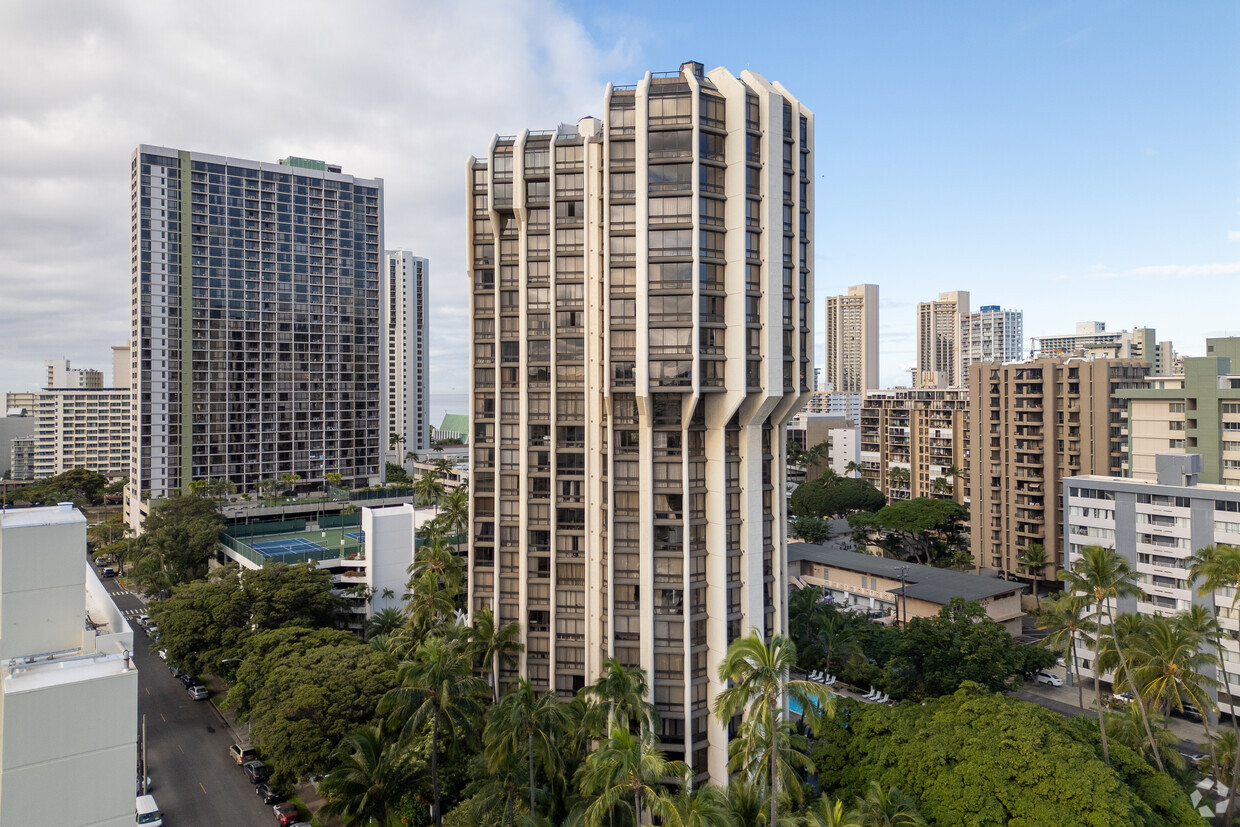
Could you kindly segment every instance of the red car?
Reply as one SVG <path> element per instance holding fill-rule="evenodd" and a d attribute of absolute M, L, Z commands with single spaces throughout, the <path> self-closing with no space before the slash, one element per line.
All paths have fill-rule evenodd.
<path fill-rule="evenodd" d="M 289 827 L 298 821 L 299 817 L 297 806 L 289 801 L 274 805 L 273 809 L 275 816 L 280 827 Z"/>

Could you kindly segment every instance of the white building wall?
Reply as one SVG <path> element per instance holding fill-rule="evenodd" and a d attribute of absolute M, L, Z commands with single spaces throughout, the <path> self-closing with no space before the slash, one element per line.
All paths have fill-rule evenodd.
<path fill-rule="evenodd" d="M 361 528 L 364 533 L 367 565 L 366 584 L 375 591 L 370 605 L 372 613 L 388 608 L 402 608 L 402 599 L 409 576 L 407 570 L 414 560 L 417 511 L 411 503 L 379 508 L 362 508 Z M 384 590 L 391 590 L 393 596 L 385 597 Z"/>
<path fill-rule="evenodd" d="M 828 434 L 831 443 L 830 460 L 830 466 L 833 471 L 840 476 L 855 477 L 859 476 L 858 472 L 849 473 L 847 469 L 850 463 L 860 463 L 860 428 L 850 428 L 846 429 L 831 429 Z"/>

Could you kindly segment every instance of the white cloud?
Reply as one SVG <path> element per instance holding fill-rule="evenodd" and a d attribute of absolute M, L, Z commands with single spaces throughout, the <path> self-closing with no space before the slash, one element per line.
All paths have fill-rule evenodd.
<path fill-rule="evenodd" d="M 386 179 L 386 246 L 407 248 L 431 258 L 432 386 L 438 392 L 463 391 L 467 346 L 464 231 L 466 158 L 485 153 L 492 133 L 511 134 L 523 128 L 550 128 L 600 111 L 604 83 L 631 58 L 627 48 L 598 49 L 578 22 L 550 0 L 456 4 L 381 2 L 343 5 L 326 0 L 250 3 L 229 0 L 208 4 L 14 2 L 0 6 L 0 144 L 0 327 L 4 332 L 7 358 L 0 363 L 0 391 L 33 387 L 43 358 L 68 355 L 79 366 L 107 368 L 111 346 L 127 338 L 129 318 L 129 157 L 136 144 L 147 143 L 268 161 L 292 154 L 339 163 L 347 173 Z"/>
<path fill-rule="evenodd" d="M 1240 261 L 1187 265 L 1152 265 L 1122 270 L 1116 270 L 1106 265 L 1092 265 L 1081 273 L 1056 275 L 1055 280 L 1062 281 L 1102 280 L 1125 279 L 1179 279 L 1212 278 L 1240 274 Z"/>
<path fill-rule="evenodd" d="M 1227 240 L 1230 242 L 1236 242 L 1240 241 L 1240 230 L 1230 230 L 1227 234 Z"/>

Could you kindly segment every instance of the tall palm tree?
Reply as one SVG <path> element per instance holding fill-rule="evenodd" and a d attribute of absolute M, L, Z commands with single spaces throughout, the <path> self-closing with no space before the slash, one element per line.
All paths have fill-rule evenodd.
<path fill-rule="evenodd" d="M 899 492 L 907 494 L 910 490 L 911 475 L 909 469 L 894 465 L 889 468 L 887 477 L 889 488 Z"/>
<path fill-rule="evenodd" d="M 569 722 L 567 710 L 554 693 L 536 694 L 527 680 L 518 678 L 517 686 L 503 695 L 492 709 L 483 736 L 488 772 L 496 772 L 507 761 L 525 751 L 528 764 L 529 790 L 529 812 L 536 817 L 535 792 L 535 764 L 539 764 L 546 778 L 550 779 L 564 766 L 558 745 L 558 734 Z"/>
<path fill-rule="evenodd" d="M 829 674 L 835 663 L 854 665 L 865 656 L 856 627 L 850 618 L 838 611 L 831 609 L 824 614 L 824 618 L 819 630 L 821 643 L 824 654 L 825 667 Z"/>
<path fill-rule="evenodd" d="M 863 467 L 858 461 L 849 461 L 845 467 L 846 474 L 859 476 L 863 469 Z"/>
<path fill-rule="evenodd" d="M 1041 609 L 1038 594 L 1039 583 L 1047 565 L 1051 562 L 1043 545 L 1039 543 L 1033 543 L 1019 550 L 1017 559 L 1019 568 L 1029 577 L 1035 599 L 1036 608 Z"/>
<path fill-rule="evenodd" d="M 664 824 L 678 824 L 678 813 L 662 787 L 663 781 L 669 778 L 687 779 L 690 769 L 681 761 L 669 761 L 656 747 L 657 740 L 653 733 L 646 731 L 636 735 L 617 725 L 596 751 L 589 756 L 579 772 L 579 786 L 583 793 L 595 798 L 585 812 L 586 827 L 600 827 L 605 817 L 618 807 L 626 811 L 631 805 L 635 824 L 641 824 L 646 811 Z"/>
<path fill-rule="evenodd" d="M 408 751 L 384 735 L 380 727 L 363 727 L 345 736 L 337 752 L 337 764 L 327 775 L 320 786 L 327 799 L 321 811 L 324 815 L 341 817 L 345 824 L 384 827 L 401 823 L 401 817 L 393 811 L 409 791 L 415 775 Z"/>
<path fill-rule="evenodd" d="M 1104 611 L 1109 612 L 1109 604 L 1113 599 L 1140 595 L 1141 591 L 1127 563 L 1112 550 L 1096 545 L 1084 546 L 1079 558 L 1073 562 L 1070 570 L 1060 570 L 1059 575 L 1070 591 L 1092 600 L 1094 607 L 1094 624 L 1098 631 L 1099 643 L 1095 651 L 1101 651 L 1102 619 Z M 1109 750 L 1100 685 L 1101 673 L 1095 656 L 1094 670 L 1095 674 L 1094 680 L 1104 761 L 1110 766 Z"/>
<path fill-rule="evenodd" d="M 1096 666 L 1101 673 L 1113 673 L 1117 678 L 1124 677 L 1129 691 L 1133 697 L 1137 712 L 1146 723 L 1145 731 L 1159 769 L 1163 770 L 1161 755 L 1157 748 L 1153 727 L 1149 725 L 1147 708 L 1151 703 L 1141 694 L 1133 677 L 1133 661 L 1139 654 L 1137 646 L 1147 633 L 1146 628 L 1151 618 L 1135 613 L 1125 613 L 1113 618 L 1103 634 L 1098 635 L 1098 654 Z"/>
<path fill-rule="evenodd" d="M 603 665 L 603 673 L 597 681 L 583 690 L 586 697 L 593 702 L 596 711 L 606 709 L 607 715 L 604 730 L 596 718 L 587 728 L 599 733 L 607 732 L 617 727 L 629 730 L 635 728 L 654 732 L 660 727 L 658 713 L 648 700 L 649 688 L 645 671 L 638 667 L 627 668 L 616 658 L 608 658 Z"/>
<path fill-rule="evenodd" d="M 830 450 L 830 440 L 819 443 L 805 450 L 802 455 L 802 461 L 807 471 L 814 469 L 821 465 L 828 459 Z"/>
<path fill-rule="evenodd" d="M 806 717 L 812 724 L 817 724 L 820 714 L 834 716 L 836 699 L 827 688 L 816 682 L 788 679 L 789 671 L 796 661 L 795 643 L 778 634 L 767 644 L 756 629 L 751 629 L 749 635 L 733 641 L 719 669 L 719 678 L 729 686 L 716 697 L 715 715 L 726 727 L 736 715 L 744 713 L 744 719 L 752 725 L 745 731 L 750 738 L 765 738 L 769 765 L 771 802 L 770 825 L 778 823 L 778 798 L 780 783 L 778 728 L 775 723 L 784 713 L 784 697 L 788 696 L 800 703 Z"/>
<path fill-rule="evenodd" d="M 460 539 L 468 528 L 469 520 L 469 500 L 467 484 L 461 484 L 456 487 L 444 497 L 441 507 L 442 511 L 441 516 L 448 534 L 456 538 L 456 552 L 460 555 Z"/>
<path fill-rule="evenodd" d="M 519 642 L 520 626 L 516 621 L 497 627 L 491 608 L 484 608 L 474 613 L 473 623 L 469 636 L 475 664 L 485 673 L 492 690 L 493 701 L 499 702 L 499 678 L 498 674 L 501 662 L 515 667 L 518 662 L 518 655 L 525 647 Z"/>
<path fill-rule="evenodd" d="M 806 827 L 862 827 L 863 823 L 861 814 L 855 809 L 850 808 L 846 809 L 842 801 L 838 800 L 833 800 L 824 794 L 816 804 L 807 811 L 804 822 Z"/>
<path fill-rule="evenodd" d="M 915 800 L 894 787 L 884 790 L 877 781 L 871 781 L 863 797 L 857 797 L 857 807 L 862 827 L 923 827 L 927 823 L 919 810 Z"/>
<path fill-rule="evenodd" d="M 1211 595 L 1216 612 L 1219 607 L 1219 592 L 1228 588 L 1232 589 L 1231 608 L 1234 612 L 1240 599 L 1240 548 L 1226 544 L 1217 544 L 1199 549 L 1190 559 L 1189 576 L 1191 582 L 1201 581 L 1197 593 L 1202 596 Z M 1221 682 L 1230 708 L 1231 734 L 1232 744 L 1240 742 L 1240 725 L 1237 721 L 1236 701 L 1231 690 L 1232 682 L 1226 668 L 1221 640 L 1222 629 L 1213 638 L 1220 664 Z M 1227 783 L 1230 793 L 1224 822 L 1230 825 L 1234 817 L 1235 801 L 1234 785 Z"/>
<path fill-rule="evenodd" d="M 1057 599 L 1050 602 L 1037 613 L 1037 628 L 1050 630 L 1043 643 L 1047 648 L 1066 654 L 1074 675 L 1074 681 L 1078 689 L 1078 706 L 1084 713 L 1083 692 L 1076 650 L 1078 640 L 1086 646 L 1095 647 L 1095 640 L 1091 635 L 1097 628 L 1095 622 L 1086 617 L 1087 600 L 1083 595 L 1065 593 Z"/>
<path fill-rule="evenodd" d="M 482 707 L 477 698 L 486 694 L 486 685 L 472 675 L 472 665 L 465 648 L 432 639 L 423 643 L 416 652 L 413 660 L 402 663 L 398 671 L 399 686 L 388 691 L 378 704 L 378 712 L 400 729 L 401 743 L 407 743 L 429 724 L 431 729 L 431 771 L 435 825 L 442 827 L 438 759 L 446 744 L 448 750 L 470 746 L 478 741 L 478 723 L 482 717 Z"/>
<path fill-rule="evenodd" d="M 794 590 L 789 596 L 788 601 L 789 633 L 795 642 L 802 644 L 802 648 L 811 643 L 815 645 L 819 644 L 820 627 L 827 614 L 827 608 L 822 599 L 822 590 L 816 587 L 811 586 Z"/>
<path fill-rule="evenodd" d="M 1224 663 L 1221 645 L 1222 628 L 1213 612 L 1200 604 L 1195 603 L 1177 617 L 1176 621 L 1189 631 L 1197 635 L 1203 644 L 1210 644 L 1215 651 L 1216 674 L 1224 674 Z M 1218 713 L 1218 705 L 1208 692 L 1185 688 L 1192 702 L 1201 712 L 1208 746 L 1211 752 L 1211 761 L 1212 765 L 1217 763 L 1213 754 L 1214 738 L 1210 730 L 1210 713 Z M 1225 686 L 1223 682 L 1216 679 L 1215 684 L 1220 687 Z"/>
<path fill-rule="evenodd" d="M 412 485 L 416 499 L 418 505 L 435 505 L 435 515 L 438 516 L 438 509 L 445 492 L 444 485 L 436 472 L 428 470 Z"/>
<path fill-rule="evenodd" d="M 390 634 L 402 628 L 406 622 L 405 616 L 398 608 L 388 607 L 375 612 L 367 621 L 366 632 L 366 638 L 369 640 L 379 635 Z"/>
<path fill-rule="evenodd" d="M 808 740 L 796 731 L 791 721 L 777 718 L 774 725 L 774 739 L 769 736 L 770 719 L 764 716 L 742 720 L 735 737 L 729 743 L 728 771 L 752 782 L 761 791 L 771 795 L 767 772 L 774 765 L 781 792 L 786 792 L 799 805 L 803 800 L 802 773 L 813 773 L 814 765 L 808 756 Z"/>
<path fill-rule="evenodd" d="M 1145 736 L 1143 719 L 1138 708 L 1142 704 L 1138 701 L 1128 704 L 1120 712 L 1107 712 L 1108 728 L 1114 741 L 1122 744 L 1135 752 L 1147 761 L 1156 758 L 1159 764 L 1174 763 L 1177 767 L 1182 766 L 1182 758 L 1177 750 L 1179 738 L 1165 726 L 1165 717 L 1157 713 L 1146 713 L 1151 721 L 1155 735 L 1152 742 Z"/>

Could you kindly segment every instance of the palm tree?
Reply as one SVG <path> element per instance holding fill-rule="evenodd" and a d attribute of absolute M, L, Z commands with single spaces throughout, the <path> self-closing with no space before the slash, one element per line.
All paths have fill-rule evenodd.
<path fill-rule="evenodd" d="M 344 738 L 337 752 L 337 766 L 328 773 L 321 786 L 327 800 L 321 811 L 323 815 L 342 817 L 346 825 L 374 825 L 380 827 L 402 823 L 400 816 L 392 811 L 409 791 L 415 774 L 408 752 L 385 737 L 379 727 L 362 727 Z"/>
<path fill-rule="evenodd" d="M 1140 614 L 1126 613 L 1113 618 L 1105 633 L 1098 636 L 1098 653 L 1096 665 L 1099 672 L 1126 677 L 1126 682 L 1142 720 L 1147 720 L 1146 733 L 1160 771 L 1164 769 L 1162 765 L 1161 754 L 1157 749 L 1153 728 L 1149 726 L 1147 708 L 1149 701 L 1141 695 L 1133 678 L 1132 664 L 1138 653 L 1137 646 L 1145 635 L 1150 618 Z"/>
<path fill-rule="evenodd" d="M 403 613 L 398 608 L 388 607 L 375 612 L 367 621 L 366 632 L 367 641 L 379 635 L 389 634 L 398 630 L 405 625 L 406 619 Z"/>
<path fill-rule="evenodd" d="M 600 827 L 605 816 L 618 807 L 627 810 L 631 805 L 635 824 L 641 824 L 647 810 L 665 824 L 676 823 L 676 810 L 662 788 L 663 780 L 669 778 L 687 779 L 690 769 L 681 761 L 670 761 L 656 748 L 657 740 L 653 733 L 646 731 L 636 735 L 617 725 L 595 752 L 590 755 L 578 773 L 581 792 L 595 798 L 585 812 L 586 827 Z"/>
<path fill-rule="evenodd" d="M 1134 640 L 1135 660 L 1133 675 L 1144 699 L 1164 712 L 1183 711 L 1183 695 L 1199 703 L 1201 698 L 1208 697 L 1205 690 L 1216 688 L 1221 682 L 1204 674 L 1203 668 L 1217 665 L 1216 656 L 1201 651 L 1203 635 L 1181 617 L 1152 616 L 1145 619 L 1140 637 Z M 1190 622 L 1197 625 L 1202 622 L 1195 614 Z"/>
<path fill-rule="evenodd" d="M 839 800 L 832 800 L 824 795 L 807 813 L 805 819 L 805 827 L 862 827 L 862 815 L 855 809 L 845 809 L 843 802 Z"/>
<path fill-rule="evenodd" d="M 625 667 L 617 658 L 608 658 L 603 665 L 603 675 L 594 683 L 583 690 L 587 699 L 591 701 L 595 710 L 608 710 L 604 729 L 597 720 L 587 722 L 587 729 L 600 734 L 618 728 L 629 730 L 635 727 L 640 730 L 655 731 L 659 726 L 659 716 L 653 705 L 648 702 L 649 690 L 645 671 L 638 667 Z"/>
<path fill-rule="evenodd" d="M 406 451 L 404 457 L 405 462 L 411 463 L 416 463 L 419 458 L 417 453 L 413 451 Z M 413 470 L 413 465 L 411 464 L 410 469 L 411 474 Z"/>
<path fill-rule="evenodd" d="M 1088 604 L 1084 596 L 1065 593 L 1037 612 L 1037 628 L 1050 630 L 1043 643 L 1046 647 L 1067 655 L 1078 691 L 1078 706 L 1084 713 L 1083 692 L 1076 649 L 1078 639 L 1086 646 L 1092 647 L 1096 644 L 1091 634 L 1097 629 L 1096 624 L 1085 615 Z"/>
<path fill-rule="evenodd" d="M 825 668 L 829 674 L 835 661 L 845 665 L 854 665 L 864 657 L 862 645 L 855 626 L 851 619 L 834 609 L 830 609 L 824 614 L 824 619 L 819 628 L 821 643 L 825 658 Z"/>
<path fill-rule="evenodd" d="M 469 505 L 468 488 L 464 483 L 456 487 L 445 496 L 441 505 L 442 511 L 441 515 L 448 533 L 456 538 L 456 549 L 459 556 L 460 551 L 460 539 L 468 528 L 469 518 Z"/>
<path fill-rule="evenodd" d="M 418 505 L 435 505 L 435 515 L 438 516 L 438 506 L 444 495 L 444 486 L 436 472 L 428 470 L 414 483 L 413 487 Z"/>
<path fill-rule="evenodd" d="M 796 663 L 795 643 L 778 634 L 767 644 L 756 629 L 751 629 L 750 635 L 733 641 L 719 669 L 720 680 L 729 685 L 716 699 L 715 716 L 726 725 L 737 715 L 742 713 L 750 725 L 745 732 L 750 739 L 764 738 L 770 769 L 770 825 L 778 823 L 778 799 L 780 778 L 778 728 L 775 723 L 784 714 L 783 701 L 785 695 L 799 702 L 810 723 L 817 724 L 820 714 L 834 716 L 836 699 L 827 688 L 816 682 L 788 679 L 789 668 Z M 759 751 L 755 746 L 748 749 L 751 754 Z"/>
<path fill-rule="evenodd" d="M 822 599 L 823 595 L 821 588 L 810 586 L 794 590 L 789 596 L 788 603 L 789 633 L 793 640 L 801 644 L 818 643 L 820 627 L 827 614 L 827 608 Z"/>
<path fill-rule="evenodd" d="M 468 746 L 479 740 L 477 723 L 482 717 L 482 708 L 477 699 L 486 692 L 485 684 L 473 676 L 470 661 L 464 648 L 432 639 L 423 643 L 416 652 L 413 660 L 402 663 L 398 671 L 400 686 L 388 691 L 378 705 L 378 713 L 400 728 L 401 743 L 407 743 L 429 723 L 431 728 L 431 773 L 436 827 L 442 827 L 438 764 L 444 740 L 449 749 Z"/>
<path fill-rule="evenodd" d="M 858 461 L 849 461 L 845 467 L 846 474 L 860 476 L 863 469 L 863 467 Z"/>
<path fill-rule="evenodd" d="M 502 696 L 492 710 L 483 735 L 488 772 L 497 772 L 504 762 L 518 756 L 524 748 L 527 756 L 529 783 L 529 812 L 536 817 L 535 794 L 535 763 L 540 766 L 545 776 L 550 780 L 564 765 L 558 746 L 558 733 L 568 725 L 569 718 L 564 706 L 554 693 L 545 693 L 538 697 L 527 680 L 518 678 L 517 686 Z"/>
<path fill-rule="evenodd" d="M 888 475 L 888 483 L 890 488 L 907 492 L 910 486 L 911 476 L 909 469 L 894 465 L 889 468 Z"/>
<path fill-rule="evenodd" d="M 1151 720 L 1155 734 L 1152 742 L 1146 737 L 1143 728 L 1145 724 L 1139 709 L 1142 702 L 1138 701 L 1126 705 L 1121 712 L 1106 712 L 1112 738 L 1135 752 L 1148 762 L 1153 757 L 1161 766 L 1164 762 L 1173 763 L 1178 767 L 1182 765 L 1182 758 L 1177 750 L 1179 738 L 1165 726 L 1165 718 L 1157 713 L 1147 713 L 1147 717 Z"/>
<path fill-rule="evenodd" d="M 737 735 L 729 743 L 728 771 L 752 782 L 760 791 L 771 794 L 767 776 L 768 769 L 774 765 L 781 791 L 788 792 L 798 805 L 803 801 L 802 774 L 813 773 L 814 765 L 807 754 L 809 747 L 807 739 L 796 731 L 792 722 L 781 718 L 776 718 L 774 738 L 770 737 L 768 717 L 763 716 L 744 720 L 738 728 Z"/>
<path fill-rule="evenodd" d="M 1100 654 L 1102 639 L 1102 617 L 1105 608 L 1110 618 L 1109 601 L 1123 597 L 1137 596 L 1142 593 L 1127 563 L 1112 550 L 1096 545 L 1090 545 L 1082 548 L 1080 557 L 1073 562 L 1070 570 L 1060 570 L 1059 577 L 1070 590 L 1092 600 L 1094 607 L 1094 624 L 1098 631 L 1099 645 L 1095 651 Z M 1104 761 L 1110 766 L 1109 752 L 1100 685 L 1101 671 L 1095 656 L 1094 680 Z"/>
<path fill-rule="evenodd" d="M 948 479 L 942 476 L 938 476 L 932 482 L 932 491 L 936 494 L 944 495 L 952 493 L 952 486 Z"/>
<path fill-rule="evenodd" d="M 1226 544 L 1217 544 L 1199 549 L 1191 558 L 1189 572 L 1190 582 L 1201 580 L 1198 590 L 1199 596 L 1211 595 L 1216 612 L 1219 607 L 1219 592 L 1225 589 L 1232 589 L 1231 608 L 1234 612 L 1240 599 L 1240 548 Z M 1223 658 L 1222 633 L 1221 628 L 1213 637 L 1217 655 L 1220 660 L 1220 673 L 1222 677 L 1222 687 L 1226 693 L 1229 706 L 1232 711 L 1229 717 L 1231 721 L 1231 737 L 1233 745 L 1240 741 L 1240 725 L 1237 721 L 1236 702 L 1231 690 L 1232 682 L 1226 668 L 1226 662 Z M 1225 819 L 1227 824 L 1231 824 L 1234 814 L 1235 798 L 1233 784 L 1227 783 L 1230 793 Z"/>
<path fill-rule="evenodd" d="M 829 439 L 806 449 L 802 455 L 802 461 L 807 472 L 818 468 L 824 461 L 828 459 L 831 445 Z"/>
<path fill-rule="evenodd" d="M 682 788 L 680 794 L 675 797 L 672 803 L 682 827 L 746 827 L 737 817 L 726 793 L 718 787 L 711 784 L 706 784 L 694 789 Z"/>
<path fill-rule="evenodd" d="M 499 701 L 499 668 L 501 661 L 514 668 L 518 662 L 518 655 L 525 647 L 519 642 L 520 626 L 516 621 L 497 627 L 491 608 L 484 608 L 474 613 L 473 623 L 469 636 L 475 664 L 485 673 L 492 690 L 493 701 Z"/>
<path fill-rule="evenodd" d="M 1212 644 L 1216 654 L 1217 674 L 1225 674 L 1223 655 L 1221 647 L 1221 636 L 1225 633 L 1213 612 L 1200 604 L 1194 603 L 1176 619 L 1184 628 L 1197 635 L 1202 643 Z M 1208 745 L 1211 752 L 1211 764 L 1217 763 L 1213 753 L 1214 739 L 1210 730 L 1210 712 L 1218 713 L 1218 706 L 1214 699 L 1206 692 L 1195 692 L 1186 688 L 1193 703 L 1201 711 Z M 1215 680 L 1216 686 L 1225 687 L 1224 682 Z"/>
<path fill-rule="evenodd" d="M 1018 566 L 1030 579 L 1036 606 L 1040 610 L 1040 601 L 1038 595 L 1038 586 L 1046 567 L 1051 562 L 1043 545 L 1039 543 L 1033 543 L 1018 551 Z"/>
<path fill-rule="evenodd" d="M 396 452 L 399 457 L 399 446 L 405 442 L 405 438 L 402 434 L 396 433 L 391 433 L 389 436 L 389 450 Z"/>
<path fill-rule="evenodd" d="M 927 823 L 918 808 L 916 801 L 895 787 L 883 790 L 877 781 L 871 781 L 864 797 L 857 797 L 857 804 L 861 827 L 923 827 Z"/>

